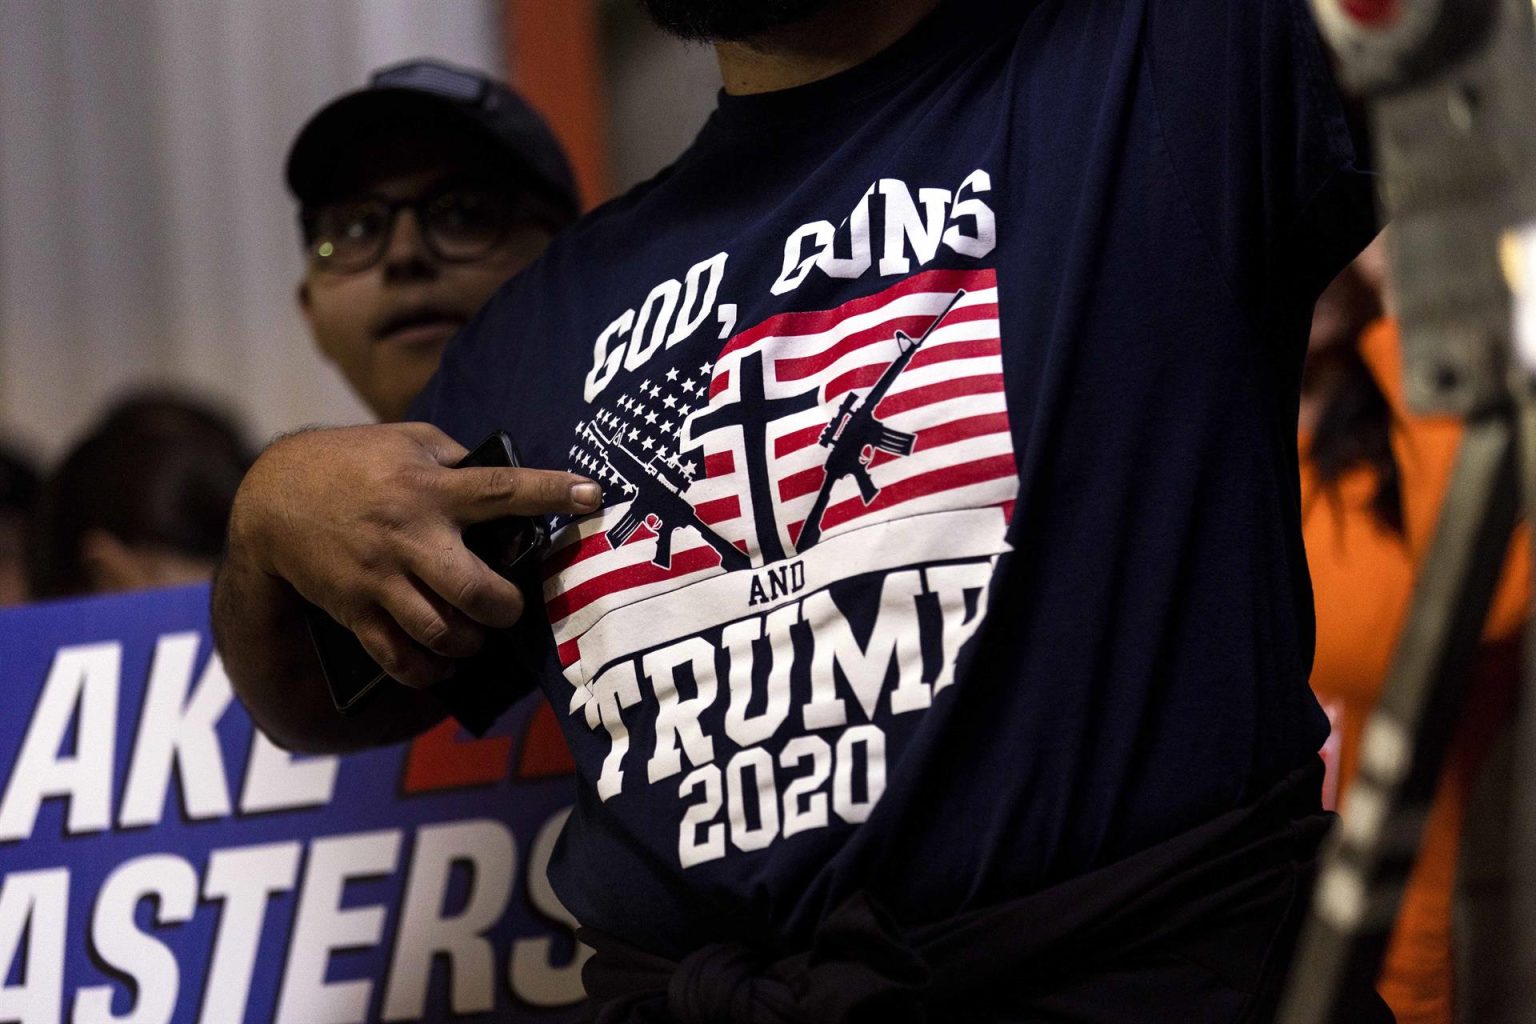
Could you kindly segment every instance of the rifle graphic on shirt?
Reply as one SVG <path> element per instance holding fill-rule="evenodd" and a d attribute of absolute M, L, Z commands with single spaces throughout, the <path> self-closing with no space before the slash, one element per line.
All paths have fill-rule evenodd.
<path fill-rule="evenodd" d="M 642 525 L 649 525 L 657 534 L 657 547 L 652 562 L 663 569 L 670 568 L 673 535 L 677 530 L 692 526 L 719 555 L 722 567 L 728 571 L 751 566 L 748 556 L 708 527 L 682 495 L 685 488 L 652 460 L 643 460 L 623 445 L 617 438 L 608 438 L 594 425 L 587 428 L 591 443 L 613 471 L 633 490 L 634 496 L 629 508 L 619 520 L 605 535 L 611 548 L 615 550 L 629 540 Z"/>
<path fill-rule="evenodd" d="M 844 477 L 853 476 L 865 505 L 872 504 L 879 492 L 867 469 L 877 450 L 904 457 L 911 455 L 917 439 L 914 434 L 889 428 L 874 416 L 875 411 L 891 387 L 919 349 L 950 314 L 968 292 L 961 289 L 921 336 L 915 340 L 900 330 L 895 335 L 900 352 L 861 401 L 853 390 L 848 393 L 838 411 L 819 436 L 818 443 L 830 451 L 825 464 L 825 477 L 796 544 L 797 550 L 805 551 L 819 540 L 822 523 L 834 485 Z"/>

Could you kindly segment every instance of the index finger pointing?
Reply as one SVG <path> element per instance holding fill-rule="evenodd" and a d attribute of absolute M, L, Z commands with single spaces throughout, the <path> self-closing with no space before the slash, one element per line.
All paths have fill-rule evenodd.
<path fill-rule="evenodd" d="M 511 515 L 529 516 L 582 514 L 595 511 L 602 502 L 602 488 L 590 479 L 561 471 L 499 468 L 462 468 L 442 475 L 443 486 L 449 498 L 449 510 L 459 522 L 466 524 L 487 521 Z"/>

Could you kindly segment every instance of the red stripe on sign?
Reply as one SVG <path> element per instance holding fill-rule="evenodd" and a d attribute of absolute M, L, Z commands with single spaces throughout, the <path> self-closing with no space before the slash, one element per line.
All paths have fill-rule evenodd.
<path fill-rule="evenodd" d="M 565 776 L 574 774 L 576 767 L 567 742 L 561 731 L 553 709 L 546 700 L 540 698 L 524 733 L 518 762 L 517 777 L 523 779 Z"/>
<path fill-rule="evenodd" d="M 730 374 L 729 370 L 723 370 L 716 373 L 711 380 L 708 393 L 711 399 L 725 391 L 729 385 L 730 378 Z"/>
<path fill-rule="evenodd" d="M 460 739 L 461 727 L 457 721 L 448 719 L 415 739 L 409 746 L 403 771 L 402 791 L 411 794 L 488 785 L 507 777 L 513 741 L 509 736 Z"/>
<path fill-rule="evenodd" d="M 1012 476 L 1016 471 L 1012 454 L 973 461 L 889 484 L 883 487 L 873 503 L 865 507 L 861 497 L 855 496 L 828 508 L 822 522 L 823 531 L 827 531 L 862 517 L 890 509 L 905 502 L 943 491 Z"/>
<path fill-rule="evenodd" d="M 720 353 L 720 357 L 748 347 L 765 338 L 777 336 L 796 336 L 822 333 L 846 319 L 877 310 L 903 296 L 928 292 L 947 292 L 952 294 L 962 288 L 972 292 L 996 287 L 996 271 L 988 269 L 976 271 L 956 270 L 932 270 L 912 276 L 888 289 L 844 304 L 831 310 L 782 314 L 734 337 Z"/>
<path fill-rule="evenodd" d="M 557 652 L 562 667 L 568 667 L 580 660 L 579 639 L 572 639 L 558 645 Z"/>
<path fill-rule="evenodd" d="M 675 552 L 670 567 L 665 569 L 649 561 L 616 569 L 580 584 L 551 599 L 547 604 L 547 612 L 551 622 L 556 623 L 599 599 L 619 591 L 646 586 L 715 567 L 720 564 L 720 555 L 706 544 L 690 550 Z"/>

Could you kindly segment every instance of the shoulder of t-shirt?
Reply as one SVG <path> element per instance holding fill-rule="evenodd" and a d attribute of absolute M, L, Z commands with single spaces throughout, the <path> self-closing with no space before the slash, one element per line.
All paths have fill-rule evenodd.
<path fill-rule="evenodd" d="M 679 156 L 653 175 L 630 187 L 620 194 L 601 203 L 583 215 L 573 224 L 558 234 L 545 254 L 545 260 L 558 256 L 563 252 L 590 242 L 594 236 L 600 236 L 607 228 L 631 215 L 674 176 L 678 167 L 687 161 L 698 144 L 696 140 Z"/>
<path fill-rule="evenodd" d="M 1242 299 L 1257 300 L 1260 282 L 1289 279 L 1292 295 L 1316 294 L 1374 234 L 1375 222 L 1364 140 L 1354 134 L 1306 0 L 1146 0 L 1150 78 L 1159 127 L 1173 165 L 1219 261 L 1236 270 L 1247 262 L 1260 277 L 1232 281 Z"/>
<path fill-rule="evenodd" d="M 648 179 L 594 208 L 555 236 L 541 257 L 502 284 L 474 317 L 455 336 L 444 353 L 439 369 L 408 411 L 407 419 L 429 421 L 466 445 L 466 437 L 484 434 L 483 426 L 501 414 L 491 412 L 499 407 L 497 382 L 517 375 L 520 361 L 530 354 L 529 346 L 516 344 L 517 325 L 526 317 L 525 294 L 549 288 L 552 282 L 546 276 L 604 245 L 605 234 L 631 214 L 673 175 L 675 166 L 687 157 L 686 153 Z"/>

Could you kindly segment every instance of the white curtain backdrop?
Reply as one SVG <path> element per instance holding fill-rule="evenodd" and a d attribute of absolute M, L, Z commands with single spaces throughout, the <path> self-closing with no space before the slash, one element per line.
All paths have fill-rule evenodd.
<path fill-rule="evenodd" d="M 216 399 L 241 415 L 256 440 L 305 424 L 355 422 L 368 418 L 337 375 L 315 354 L 295 309 L 293 295 L 300 264 L 293 206 L 282 185 L 281 168 L 288 144 L 306 117 L 332 96 L 361 84 L 371 67 L 421 54 L 502 72 L 500 3 L 490 0 L 0 0 L 0 436 L 21 442 L 40 455 L 56 455 L 111 396 L 134 384 L 176 384 Z"/>

